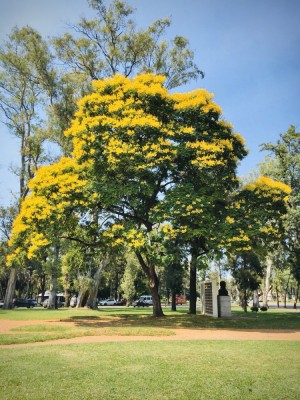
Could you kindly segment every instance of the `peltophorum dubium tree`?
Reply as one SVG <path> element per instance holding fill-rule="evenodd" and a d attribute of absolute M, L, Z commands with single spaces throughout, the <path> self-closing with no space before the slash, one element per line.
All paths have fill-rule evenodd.
<path fill-rule="evenodd" d="M 38 166 L 51 161 L 42 146 L 48 141 L 58 144 L 62 154 L 69 155 L 71 151 L 71 143 L 63 134 L 70 124 L 76 110 L 76 100 L 91 91 L 91 80 L 112 76 L 117 72 L 130 76 L 147 71 L 158 72 L 166 76 L 166 84 L 169 88 L 178 86 L 204 75 L 193 61 L 193 55 L 186 38 L 179 36 L 170 41 L 163 40 L 163 36 L 170 24 L 169 19 L 159 19 L 144 29 L 138 29 L 132 19 L 133 9 L 123 1 L 116 0 L 107 5 L 101 0 L 90 0 L 89 5 L 96 13 L 96 18 L 91 20 L 83 18 L 76 24 L 69 28 L 69 32 L 48 42 L 42 39 L 38 32 L 29 27 L 15 28 L 0 51 L 0 104 L 3 120 L 13 134 L 20 138 L 20 167 L 17 172 L 20 178 L 20 191 L 18 197 L 22 203 L 28 192 L 27 181 L 33 177 Z M 11 282 L 5 303 L 9 308 L 12 304 L 16 275 L 16 271 L 12 269 Z"/>
<path fill-rule="evenodd" d="M 153 298 L 153 316 L 163 316 L 159 294 L 159 281 L 156 269 L 161 256 L 157 232 L 162 229 L 166 237 L 173 240 L 180 236 L 188 243 L 194 242 L 197 237 L 212 243 L 215 239 L 214 228 L 220 215 L 220 198 L 236 184 L 235 169 L 237 159 L 241 159 L 246 154 L 242 140 L 221 117 L 221 110 L 212 100 L 212 96 L 203 89 L 183 94 L 171 94 L 163 87 L 164 77 L 147 74 L 138 76 L 132 80 L 120 75 L 93 83 L 94 92 L 78 102 L 79 109 L 70 129 L 66 133 L 72 140 L 74 149 L 70 160 L 65 162 L 71 164 L 75 169 L 66 170 L 63 179 L 69 187 L 74 171 L 78 174 L 71 182 L 75 184 L 77 206 L 66 199 L 65 210 L 63 201 L 54 200 L 52 191 L 43 190 L 43 184 L 36 186 L 36 195 L 45 200 L 55 214 L 59 208 L 64 215 L 71 211 L 78 218 L 78 212 L 91 212 L 95 205 L 99 210 L 98 219 L 107 221 L 103 228 L 103 237 L 110 238 L 112 245 L 125 244 L 135 253 L 142 269 L 146 275 Z M 64 197 L 66 195 L 61 180 L 58 184 Z M 37 231 L 47 239 L 47 230 L 40 232 L 37 226 Z M 51 213 L 45 216 L 45 221 L 51 217 Z M 220 174 L 220 181 L 216 181 L 216 175 Z M 18 240 L 18 227 L 14 240 Z M 52 169 L 60 167 L 53 165 Z"/>

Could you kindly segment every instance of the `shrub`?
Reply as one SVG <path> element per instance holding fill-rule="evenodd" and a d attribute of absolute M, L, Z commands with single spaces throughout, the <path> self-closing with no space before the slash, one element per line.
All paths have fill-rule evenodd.
<path fill-rule="evenodd" d="M 260 310 L 263 311 L 267 311 L 268 309 L 268 307 L 264 306 L 260 307 Z"/>

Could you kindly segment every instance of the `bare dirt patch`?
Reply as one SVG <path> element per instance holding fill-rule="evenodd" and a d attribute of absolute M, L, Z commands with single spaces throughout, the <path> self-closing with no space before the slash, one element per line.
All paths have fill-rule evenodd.
<path fill-rule="evenodd" d="M 173 328 L 169 328 L 173 335 L 169 336 L 132 336 L 110 335 L 88 336 L 77 337 L 69 339 L 59 339 L 33 343 L 23 344 L 1 345 L 0 348 L 32 347 L 37 346 L 65 344 L 78 343 L 122 342 L 129 341 L 157 341 L 166 340 L 170 341 L 179 340 L 275 340 L 300 341 L 300 330 L 242 330 L 214 329 L 203 329 Z M 19 327 L 44 323 L 63 326 L 69 325 L 71 328 L 76 326 L 74 321 L 59 321 L 55 320 L 39 321 L 34 320 L 30 321 L 22 321 L 0 320 L 0 334 L 12 334 L 11 329 Z"/>

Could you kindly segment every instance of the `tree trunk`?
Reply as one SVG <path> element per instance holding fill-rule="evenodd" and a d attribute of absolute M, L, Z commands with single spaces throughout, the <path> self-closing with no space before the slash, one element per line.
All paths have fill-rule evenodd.
<path fill-rule="evenodd" d="M 66 288 L 64 292 L 65 303 L 64 307 L 66 307 L 66 308 L 70 306 L 71 294 L 69 288 Z"/>
<path fill-rule="evenodd" d="M 172 293 L 172 300 L 171 309 L 172 311 L 176 311 L 176 293 Z"/>
<path fill-rule="evenodd" d="M 140 264 L 148 279 L 149 288 L 150 288 L 152 296 L 153 306 L 153 317 L 163 317 L 164 315 L 163 311 L 162 310 L 159 292 L 159 281 L 158 277 L 156 273 L 154 264 L 150 261 L 147 265 L 143 257 L 140 252 L 136 251 L 136 255 Z"/>
<path fill-rule="evenodd" d="M 287 299 L 288 289 L 289 283 L 291 276 L 291 272 L 290 270 L 288 279 L 286 285 L 286 286 L 284 290 L 284 308 L 287 308 Z"/>
<path fill-rule="evenodd" d="M 154 264 L 153 266 L 152 262 L 149 266 L 149 271 L 148 280 L 152 295 L 153 307 L 153 316 L 156 317 L 160 317 L 164 316 L 161 305 L 160 297 L 159 292 L 159 280 L 155 270 Z"/>
<path fill-rule="evenodd" d="M 77 308 L 83 307 L 86 297 L 86 296 L 88 289 L 85 287 L 80 286 L 82 287 L 79 288 L 78 299 L 76 307 Z"/>
<path fill-rule="evenodd" d="M 12 309 L 13 307 L 13 299 L 15 295 L 15 291 L 17 276 L 17 271 L 14 267 L 13 269 L 11 269 L 10 275 L 6 291 L 4 302 L 3 309 Z"/>
<path fill-rule="evenodd" d="M 50 309 L 56 309 L 57 307 L 57 299 L 56 294 L 57 282 L 56 273 L 51 274 L 50 289 L 49 291 L 50 293 L 48 301 L 48 304 L 47 308 Z"/>
<path fill-rule="evenodd" d="M 253 292 L 253 307 L 255 307 L 259 308 L 259 299 L 258 292 L 259 291 L 255 290 Z"/>
<path fill-rule="evenodd" d="M 67 272 L 64 276 L 64 293 L 65 303 L 65 307 L 69 307 L 70 305 L 71 296 L 70 289 L 69 276 Z"/>
<path fill-rule="evenodd" d="M 43 303 L 45 299 L 46 285 L 46 274 L 44 273 L 43 272 L 40 278 L 41 292 L 42 297 L 41 295 L 41 304 Z"/>
<path fill-rule="evenodd" d="M 93 279 L 94 281 L 89 293 L 88 299 L 86 305 L 89 308 L 93 309 L 97 309 L 97 297 L 100 280 L 101 272 L 105 265 L 107 265 L 108 261 L 109 260 L 105 259 L 100 262 L 100 263 L 96 272 L 94 275 Z"/>
<path fill-rule="evenodd" d="M 287 290 L 285 290 L 284 293 L 284 308 L 287 308 L 286 302 L 287 296 Z"/>
<path fill-rule="evenodd" d="M 236 300 L 240 307 L 241 303 L 242 305 L 242 300 L 240 292 L 236 284 L 235 286 L 236 296 Z"/>
<path fill-rule="evenodd" d="M 263 306 L 268 308 L 268 296 L 270 289 L 270 282 L 272 267 L 272 259 L 269 257 L 267 257 L 266 262 L 266 266 L 264 283 L 263 296 Z"/>
<path fill-rule="evenodd" d="M 197 256 L 196 254 L 192 254 L 191 258 L 190 267 L 190 297 L 189 310 L 189 314 L 196 314 L 196 307 L 197 298 L 196 281 L 197 271 L 196 266 L 197 260 Z"/>
<path fill-rule="evenodd" d="M 294 309 L 297 309 L 297 302 L 299 294 L 299 291 L 300 285 L 298 282 L 297 288 L 295 293 L 294 304 Z"/>
<path fill-rule="evenodd" d="M 280 306 L 279 293 L 277 285 L 276 286 L 275 288 L 276 292 L 276 296 L 277 304 L 277 308 L 281 307 Z"/>
<path fill-rule="evenodd" d="M 247 296 L 247 291 L 245 290 L 243 294 L 242 301 L 242 305 L 244 312 L 247 312 L 248 299 Z"/>
<path fill-rule="evenodd" d="M 163 311 L 162 310 L 159 292 L 158 291 L 158 284 L 154 283 L 150 283 L 149 285 L 151 290 L 153 305 L 153 317 L 163 317 L 164 315 Z"/>
<path fill-rule="evenodd" d="M 51 272 L 50 287 L 49 289 L 50 293 L 48 301 L 48 309 L 57 309 L 57 298 L 56 294 L 57 288 L 57 274 L 59 262 L 59 246 L 60 245 L 56 244 L 54 250 L 52 262 L 51 267 Z"/>

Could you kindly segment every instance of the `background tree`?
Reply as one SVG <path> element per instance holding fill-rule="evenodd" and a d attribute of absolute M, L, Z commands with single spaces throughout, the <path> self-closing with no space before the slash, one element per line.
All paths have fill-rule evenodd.
<path fill-rule="evenodd" d="M 163 279 L 166 289 L 166 296 L 168 301 L 171 294 L 171 310 L 176 312 L 176 295 L 180 295 L 182 293 L 183 289 L 185 273 L 188 264 L 187 259 L 187 255 L 182 245 L 180 247 L 180 241 L 177 239 L 171 240 L 165 242 L 166 250 L 166 255 L 163 260 L 165 267 L 163 271 Z"/>
<path fill-rule="evenodd" d="M 259 286 L 263 273 L 263 269 L 258 257 L 255 253 L 251 252 L 243 252 L 233 258 L 230 262 L 232 273 L 233 278 L 237 286 L 240 296 L 241 301 L 241 305 L 246 313 L 247 311 L 248 301 L 253 292 L 257 290 Z"/>
<path fill-rule="evenodd" d="M 233 196 L 230 208 L 230 215 L 227 216 L 227 222 L 228 230 L 224 242 L 224 246 L 229 254 L 240 257 L 244 260 L 246 255 L 250 252 L 259 257 L 259 265 L 266 265 L 266 269 L 269 270 L 274 252 L 280 245 L 284 239 L 284 220 L 287 210 L 287 199 L 291 191 L 290 187 L 285 184 L 266 177 L 259 177 L 257 180 L 245 185 Z M 263 298 L 267 298 L 268 290 L 265 284 L 266 294 Z M 243 263 L 248 266 L 251 265 L 247 260 Z M 254 260 L 252 254 L 249 260 Z M 254 266 L 258 264 L 254 262 Z M 239 265 L 235 263 L 231 265 Z M 244 289 L 246 284 L 243 284 Z"/>
<path fill-rule="evenodd" d="M 92 20 L 82 18 L 77 25 L 72 27 L 76 34 L 72 36 L 69 32 L 53 40 L 59 58 L 74 72 L 85 75 L 91 80 L 102 79 L 119 73 L 127 77 L 147 72 L 164 75 L 166 79 L 166 84 L 169 89 L 185 84 L 191 80 L 204 75 L 193 62 L 193 54 L 189 47 L 188 39 L 180 36 L 175 37 L 170 43 L 162 39 L 166 30 L 170 25 L 170 19 L 160 19 L 155 21 L 148 27 L 144 29 L 137 29 L 135 22 L 131 19 L 134 10 L 125 2 L 117 0 L 113 1 L 106 7 L 104 0 L 88 0 L 89 5 L 96 11 L 96 18 Z"/>
<path fill-rule="evenodd" d="M 22 202 L 28 192 L 27 181 L 34 176 L 34 171 L 43 160 L 42 155 L 42 149 L 43 139 L 40 134 L 41 116 L 38 111 L 45 101 L 51 98 L 53 91 L 54 72 L 52 66 L 52 59 L 47 46 L 38 33 L 29 27 L 14 29 L 5 45 L 0 48 L 0 109 L 4 117 L 2 121 L 8 128 L 20 141 L 20 167 L 18 171 L 20 191 L 19 195 Z M 17 274 L 16 270 L 12 268 L 5 297 L 4 308 L 11 308 L 14 295 Z"/>
<path fill-rule="evenodd" d="M 36 31 L 29 27 L 26 27 L 21 29 L 15 28 L 10 35 L 8 40 L 0 50 L 0 107 L 4 118 L 2 122 L 6 125 L 13 134 L 19 138 L 20 142 L 20 170 L 18 174 L 20 178 L 20 195 L 21 199 L 25 198 L 28 192 L 27 182 L 34 176 L 34 173 L 39 164 L 44 161 L 42 158 L 42 152 L 43 138 L 40 133 L 43 120 L 41 116 L 41 107 L 50 102 L 54 92 L 54 87 L 55 73 L 52 64 L 52 58 L 47 45 Z"/>
<path fill-rule="evenodd" d="M 261 164 L 260 168 L 266 175 L 274 178 L 280 180 L 291 187 L 292 191 L 289 197 L 288 208 L 288 212 L 285 224 L 286 234 L 285 246 L 281 248 L 286 255 L 282 257 L 287 259 L 291 268 L 294 277 L 299 285 L 300 269 L 299 255 L 300 253 L 300 232 L 299 228 L 300 224 L 300 133 L 296 131 L 295 126 L 291 126 L 286 133 L 282 134 L 276 144 L 267 143 L 262 145 L 262 149 L 271 153 L 271 157 L 267 157 L 264 163 Z"/>
<path fill-rule="evenodd" d="M 126 256 L 126 265 L 123 277 L 121 283 L 121 289 L 125 298 L 127 299 L 127 305 L 131 305 L 133 303 L 134 299 L 145 293 L 148 288 L 147 284 L 146 277 L 141 270 L 137 259 L 132 252 L 128 252 Z"/>
<path fill-rule="evenodd" d="M 9 280 L 9 274 L 10 272 L 6 262 L 6 259 L 9 253 L 9 248 L 8 243 L 10 236 L 14 219 L 15 219 L 17 212 L 17 206 L 10 206 L 8 207 L 0 207 L 0 261 L 1 265 L 0 272 L 0 295 L 1 299 L 5 299 L 5 297 Z M 13 287 L 8 288 L 10 292 L 14 293 L 15 287 L 16 282 L 15 279 L 11 282 Z M 5 305 L 7 308 L 7 299 Z M 15 276 L 17 271 L 14 271 Z"/>

